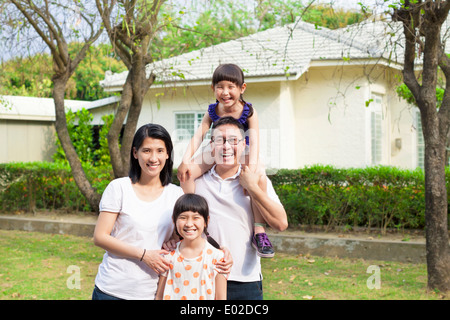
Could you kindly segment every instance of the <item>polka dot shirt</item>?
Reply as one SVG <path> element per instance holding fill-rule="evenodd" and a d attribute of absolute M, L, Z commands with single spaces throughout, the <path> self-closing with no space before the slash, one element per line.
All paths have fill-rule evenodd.
<path fill-rule="evenodd" d="M 189 259 L 182 256 L 179 250 L 180 241 L 177 245 L 177 248 L 169 254 L 163 257 L 170 261 L 169 270 L 164 276 L 167 276 L 163 297 L 164 300 L 215 300 L 215 277 L 219 271 L 215 268 L 215 264 L 223 258 L 224 254 L 222 250 L 217 249 L 205 240 L 205 247 L 199 256 L 195 258 Z"/>

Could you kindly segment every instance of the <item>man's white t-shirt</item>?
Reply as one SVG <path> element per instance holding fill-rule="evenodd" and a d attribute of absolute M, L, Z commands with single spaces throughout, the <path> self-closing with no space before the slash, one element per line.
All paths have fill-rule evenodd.
<path fill-rule="evenodd" d="M 173 231 L 172 213 L 175 202 L 183 193 L 181 188 L 172 184 L 165 186 L 161 195 L 153 201 L 147 202 L 139 199 L 134 191 L 129 177 L 114 179 L 104 191 L 100 204 L 100 212 L 104 211 L 118 213 L 118 216 L 111 233 L 112 236 L 130 245 L 149 250 L 160 250 L 163 243 L 169 239 Z M 96 277 L 95 284 L 101 291 L 119 298 L 134 300 L 147 299 L 154 299 L 158 281 L 158 275 L 143 262 L 133 259 L 122 258 L 106 251 Z"/>
<path fill-rule="evenodd" d="M 254 219 L 249 196 L 244 194 L 244 190 L 239 181 L 240 167 L 237 173 L 233 176 L 224 180 L 218 175 L 214 167 L 195 181 L 195 193 L 201 195 L 207 199 L 210 215 L 210 222 L 207 228 L 210 235 L 219 243 L 221 247 L 227 247 L 230 251 L 233 261 L 233 265 L 228 280 L 244 282 L 250 282 L 262 280 L 260 259 L 255 250 L 251 245 L 253 233 Z M 267 178 L 267 193 L 270 198 L 280 204 L 281 203 L 272 185 L 271 181 Z"/>

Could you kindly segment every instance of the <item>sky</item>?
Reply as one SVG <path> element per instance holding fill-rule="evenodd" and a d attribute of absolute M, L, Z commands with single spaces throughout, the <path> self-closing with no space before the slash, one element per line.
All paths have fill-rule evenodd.
<path fill-rule="evenodd" d="M 355 9 L 357 10 L 361 8 L 360 3 L 370 8 L 376 8 L 375 13 L 380 13 L 384 11 L 387 7 L 387 3 L 391 3 L 396 0 L 332 0 L 314 0 L 314 4 L 315 3 L 332 3 L 336 7 L 341 7 L 347 9 Z M 194 2 L 195 9 L 205 7 L 213 0 L 198 0 L 194 1 L 190 0 L 171 0 L 177 2 L 182 6 L 186 6 L 187 8 L 192 7 Z M 0 62 L 7 60 L 13 56 L 18 53 L 20 46 L 15 46 L 14 50 L 10 47 L 2 46 L 0 49 Z M 255 0 L 231 0 L 241 4 L 246 2 L 250 3 L 254 3 Z M 307 4 L 308 2 L 313 0 L 302 0 L 304 4 Z M 28 46 L 26 51 L 31 50 Z M 1 37 L 1 31 L 0 34 Z"/>

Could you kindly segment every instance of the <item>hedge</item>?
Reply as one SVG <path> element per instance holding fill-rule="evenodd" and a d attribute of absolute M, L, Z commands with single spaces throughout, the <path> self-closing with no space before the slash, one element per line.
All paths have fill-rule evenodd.
<path fill-rule="evenodd" d="M 382 166 L 359 169 L 340 169 L 329 166 L 312 166 L 297 170 L 279 170 L 276 175 L 271 176 L 274 186 L 286 210 L 290 224 L 323 225 L 326 229 L 334 227 L 350 227 L 361 226 L 371 228 L 379 228 L 384 232 L 389 228 L 403 229 L 408 228 L 417 228 L 421 229 L 425 227 L 425 205 L 424 172 L 420 168 L 414 171 Z M 450 170 L 446 167 L 447 193 L 450 197 Z"/>
<path fill-rule="evenodd" d="M 413 171 L 381 166 L 362 169 L 340 169 L 329 166 L 318 165 L 296 170 L 283 169 L 270 176 L 275 189 L 286 210 L 290 225 L 321 225 L 326 228 L 359 226 L 380 229 L 385 232 L 387 228 L 425 228 L 424 172 L 419 169 Z M 78 189 L 67 165 L 47 162 L 34 162 L 32 163 L 18 163 L 0 164 L 0 208 L 1 212 L 32 211 L 38 210 L 93 211 Z M 101 193 L 113 177 L 111 168 L 97 168 L 89 166 L 84 170 L 96 189 Z M 446 169 L 447 192 L 450 196 L 450 169 Z M 174 183 L 179 184 L 174 173 Z"/>
<path fill-rule="evenodd" d="M 20 211 L 33 212 L 36 210 L 63 211 L 72 212 L 77 211 L 86 212 L 93 211 L 85 198 L 78 189 L 71 173 L 69 164 L 49 162 L 30 162 L 28 163 L 14 163 L 0 164 L 0 210 L 3 212 L 15 212 Z M 111 168 L 98 168 L 90 166 L 84 166 L 84 170 L 88 178 L 100 194 L 106 187 L 113 177 Z"/>

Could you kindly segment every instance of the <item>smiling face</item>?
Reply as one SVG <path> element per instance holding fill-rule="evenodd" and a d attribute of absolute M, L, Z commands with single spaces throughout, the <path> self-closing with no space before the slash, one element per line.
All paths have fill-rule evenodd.
<path fill-rule="evenodd" d="M 214 129 L 212 139 L 212 154 L 214 158 L 217 165 L 223 167 L 237 166 L 240 162 L 241 157 L 245 148 L 245 139 L 241 131 L 237 126 L 230 124 L 224 124 Z"/>
<path fill-rule="evenodd" d="M 214 90 L 215 97 L 223 107 L 229 110 L 239 105 L 241 96 L 244 92 L 246 88 L 245 82 L 242 86 L 237 85 L 237 84 L 230 81 L 223 80 L 212 86 L 213 92 Z"/>
<path fill-rule="evenodd" d="M 206 226 L 205 219 L 200 213 L 191 211 L 187 211 L 180 213 L 176 220 L 176 229 L 179 235 L 185 239 L 192 241 L 200 238 Z"/>
<path fill-rule="evenodd" d="M 141 168 L 141 177 L 148 177 L 150 178 L 155 177 L 159 177 L 160 173 L 163 169 L 169 156 L 164 141 L 162 140 L 149 137 L 146 137 L 141 145 L 137 151 L 136 148 L 133 148 L 133 155 L 138 161 Z"/>

